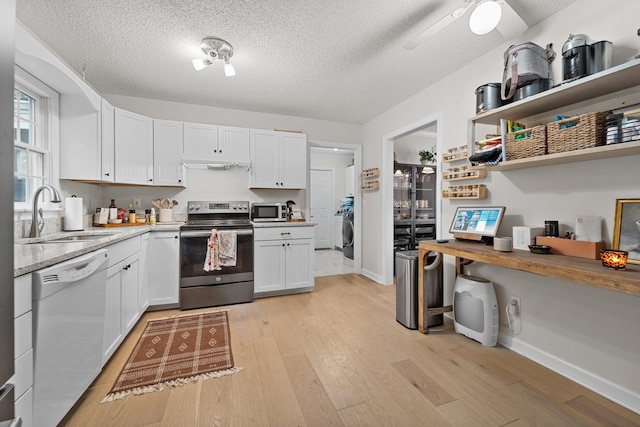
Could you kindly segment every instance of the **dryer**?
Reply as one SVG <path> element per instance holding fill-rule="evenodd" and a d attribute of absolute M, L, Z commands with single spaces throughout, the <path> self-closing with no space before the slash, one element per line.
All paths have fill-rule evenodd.
<path fill-rule="evenodd" d="M 343 241 L 343 252 L 344 256 L 348 258 L 353 259 L 354 255 L 354 212 L 350 211 L 343 214 L 343 227 L 342 231 Z"/>

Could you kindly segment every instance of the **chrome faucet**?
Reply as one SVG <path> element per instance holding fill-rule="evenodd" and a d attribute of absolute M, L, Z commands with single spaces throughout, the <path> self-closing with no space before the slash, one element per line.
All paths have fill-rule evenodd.
<path fill-rule="evenodd" d="M 31 227 L 29 237 L 32 238 L 36 237 L 40 237 L 41 228 L 45 227 L 43 222 L 41 227 L 38 222 L 39 217 L 42 217 L 42 209 L 38 207 L 38 201 L 40 194 L 43 190 L 48 189 L 51 194 L 51 203 L 60 203 L 61 201 L 59 192 L 51 185 L 45 184 L 36 189 L 33 200 L 33 207 Z"/>

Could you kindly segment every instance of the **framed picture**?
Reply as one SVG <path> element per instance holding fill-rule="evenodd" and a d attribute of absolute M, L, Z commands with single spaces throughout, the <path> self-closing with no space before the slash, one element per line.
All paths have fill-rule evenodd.
<path fill-rule="evenodd" d="M 640 199 L 617 199 L 616 204 L 615 221 L 614 225 L 613 246 L 614 249 L 628 251 L 628 263 L 640 264 Z"/>

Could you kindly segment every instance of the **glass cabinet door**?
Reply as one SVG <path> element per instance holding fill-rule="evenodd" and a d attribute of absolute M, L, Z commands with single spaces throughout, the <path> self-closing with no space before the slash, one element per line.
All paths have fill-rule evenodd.
<path fill-rule="evenodd" d="M 412 217 L 412 203 L 413 177 L 411 165 L 396 165 L 394 175 L 394 221 L 410 221 Z"/>

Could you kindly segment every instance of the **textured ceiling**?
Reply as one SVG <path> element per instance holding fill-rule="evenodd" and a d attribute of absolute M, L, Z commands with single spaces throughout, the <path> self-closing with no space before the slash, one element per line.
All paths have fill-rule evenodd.
<path fill-rule="evenodd" d="M 401 46 L 438 19 L 463 4 L 463 0 L 218 0 L 17 0 L 17 17 L 74 69 L 102 94 L 115 94 L 354 123 L 364 123 L 505 41 L 496 31 L 481 37 L 472 35 L 467 26 L 469 13 L 412 51 Z M 193 58 L 204 57 L 198 45 L 204 36 L 217 36 L 230 42 L 235 50 L 232 62 L 237 72 L 235 77 L 225 78 L 221 61 L 197 73 L 190 62 Z M 531 27 L 576 0 L 508 0 L 513 7 Z"/>

